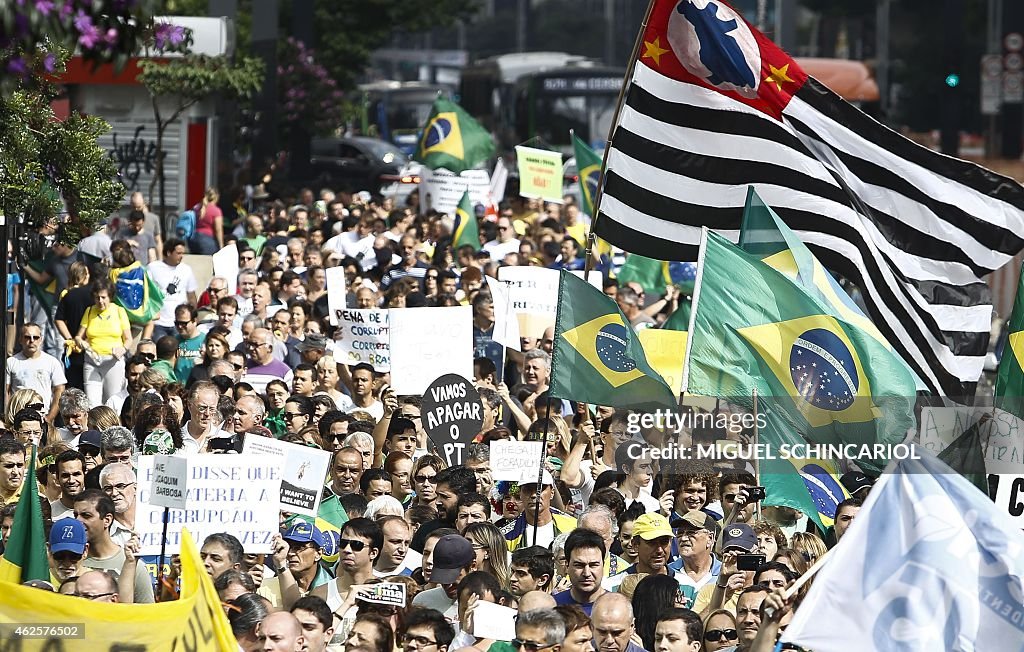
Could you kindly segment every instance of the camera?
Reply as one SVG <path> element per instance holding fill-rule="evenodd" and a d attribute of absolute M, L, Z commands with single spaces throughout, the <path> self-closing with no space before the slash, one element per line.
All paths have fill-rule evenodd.
<path fill-rule="evenodd" d="M 744 488 L 744 490 L 748 497 L 747 503 L 748 504 L 764 500 L 766 496 L 765 486 L 748 486 Z"/>
<path fill-rule="evenodd" d="M 737 570 L 742 571 L 756 571 L 766 563 L 766 555 L 762 554 L 741 554 L 736 557 L 737 561 Z"/>
<path fill-rule="evenodd" d="M 243 443 L 241 437 L 237 434 L 233 434 L 228 437 L 219 437 L 211 438 L 208 443 L 208 448 L 211 453 L 219 453 L 223 454 L 234 453 L 241 453 Z"/>

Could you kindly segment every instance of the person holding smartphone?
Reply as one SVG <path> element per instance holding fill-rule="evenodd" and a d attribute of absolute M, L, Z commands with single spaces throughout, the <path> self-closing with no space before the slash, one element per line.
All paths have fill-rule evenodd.
<path fill-rule="evenodd" d="M 764 562 L 764 555 L 755 555 L 758 544 L 756 535 L 751 527 L 745 523 L 733 523 L 723 528 L 722 541 L 722 561 L 717 581 L 703 587 L 697 594 L 692 609 L 704 616 L 720 608 L 726 608 L 735 612 L 737 599 L 744 589 L 752 585 L 755 572 Z"/>

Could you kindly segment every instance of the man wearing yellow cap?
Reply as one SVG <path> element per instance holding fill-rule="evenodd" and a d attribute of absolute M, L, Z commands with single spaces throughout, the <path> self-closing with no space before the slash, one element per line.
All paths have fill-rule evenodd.
<path fill-rule="evenodd" d="M 633 544 L 638 553 L 637 563 L 617 575 L 605 579 L 601 586 L 608 590 L 616 590 L 628 576 L 637 574 L 652 575 L 661 574 L 675 576 L 668 568 L 672 542 L 674 535 L 668 519 L 660 513 L 650 512 L 639 516 L 634 523 Z"/>

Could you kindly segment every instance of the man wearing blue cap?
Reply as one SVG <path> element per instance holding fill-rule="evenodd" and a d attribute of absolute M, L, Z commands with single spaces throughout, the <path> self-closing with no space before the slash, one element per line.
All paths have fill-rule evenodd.
<path fill-rule="evenodd" d="M 324 542 L 323 533 L 312 524 L 298 519 L 275 542 L 273 557 L 279 571 L 278 577 L 283 595 L 287 595 L 297 586 L 300 596 L 304 596 L 315 588 L 331 581 L 332 577 L 320 564 Z"/>
<path fill-rule="evenodd" d="M 60 583 L 70 578 L 80 576 L 86 569 L 82 563 L 88 553 L 88 544 L 85 526 L 75 518 L 65 518 L 54 522 L 50 531 L 49 541 L 48 556 L 51 572 Z"/>
<path fill-rule="evenodd" d="M 754 553 L 758 545 L 757 537 L 750 525 L 743 523 L 733 523 L 723 527 L 722 540 L 722 562 L 717 582 L 707 584 L 698 592 L 691 609 L 697 613 L 708 612 L 724 607 L 735 613 L 737 600 L 744 589 L 753 583 L 754 571 L 741 571 L 737 569 L 737 556 Z"/>

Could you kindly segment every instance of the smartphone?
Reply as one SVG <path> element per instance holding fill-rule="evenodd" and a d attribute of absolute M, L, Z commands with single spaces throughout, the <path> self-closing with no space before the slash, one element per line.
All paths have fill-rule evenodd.
<path fill-rule="evenodd" d="M 764 500 L 766 496 L 766 491 L 764 486 L 749 486 L 744 488 L 748 498 L 748 504 Z"/>
<path fill-rule="evenodd" d="M 737 570 L 744 571 L 757 571 L 766 561 L 766 555 L 762 554 L 741 554 L 737 556 Z"/>

